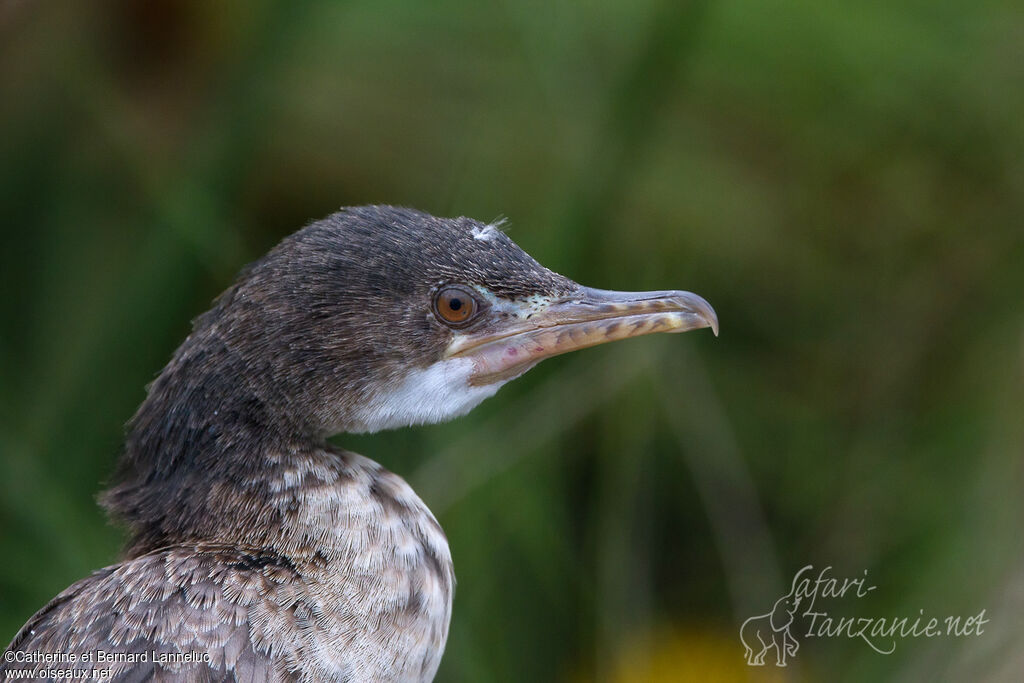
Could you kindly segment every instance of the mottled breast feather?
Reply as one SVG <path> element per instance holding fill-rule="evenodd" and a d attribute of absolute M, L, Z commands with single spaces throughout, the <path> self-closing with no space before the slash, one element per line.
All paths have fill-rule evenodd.
<path fill-rule="evenodd" d="M 109 669 L 114 681 L 172 680 L 183 681 L 284 681 L 296 679 L 251 626 L 254 616 L 273 614 L 299 576 L 286 560 L 268 553 L 199 545 L 171 548 L 98 571 L 68 588 L 41 610 L 23 627 L 9 647 L 12 652 L 75 655 L 76 662 L 15 662 L 0 664 L 0 671 L 8 680 L 14 671 L 76 668 Z M 185 661 L 189 653 L 198 653 L 200 661 Z"/>
<path fill-rule="evenodd" d="M 403 480 L 370 460 L 354 454 L 324 450 L 298 458 L 268 459 L 261 477 L 271 476 L 269 495 L 261 501 L 280 521 L 278 528 L 261 528 L 248 535 L 256 545 L 189 543 L 156 550 L 97 572 L 65 590 L 30 620 L 8 648 L 15 652 L 76 654 L 79 664 L 0 663 L 5 679 L 15 670 L 82 667 L 82 656 L 89 652 L 97 668 L 112 668 L 113 681 L 432 681 L 443 652 L 450 618 L 454 577 L 446 538 L 431 513 Z M 95 663 L 99 650 L 127 662 Z M 241 509 L 229 518 L 249 518 Z M 200 661 L 179 661 L 191 654 Z M 240 490 L 253 482 L 238 481 Z"/>

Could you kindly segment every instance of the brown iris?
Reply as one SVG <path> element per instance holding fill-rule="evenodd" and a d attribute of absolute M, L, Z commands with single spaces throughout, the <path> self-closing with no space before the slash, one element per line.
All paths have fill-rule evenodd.
<path fill-rule="evenodd" d="M 476 299 L 467 287 L 449 285 L 441 288 L 434 297 L 434 313 L 444 323 L 453 327 L 458 327 L 470 322 L 477 312 L 479 307 Z"/>

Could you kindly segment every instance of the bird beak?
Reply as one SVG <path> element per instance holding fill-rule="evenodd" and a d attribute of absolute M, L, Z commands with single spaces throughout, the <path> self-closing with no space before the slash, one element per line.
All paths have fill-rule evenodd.
<path fill-rule="evenodd" d="M 457 333 L 444 355 L 449 358 L 467 358 L 475 363 L 469 384 L 478 386 L 506 381 L 524 373 L 543 359 L 596 345 L 658 332 L 676 333 L 708 327 L 718 336 L 718 317 L 708 302 L 698 295 L 683 291 L 620 292 L 581 287 L 571 295 L 551 301 L 503 302 L 500 311 L 506 314 L 484 329 Z"/>

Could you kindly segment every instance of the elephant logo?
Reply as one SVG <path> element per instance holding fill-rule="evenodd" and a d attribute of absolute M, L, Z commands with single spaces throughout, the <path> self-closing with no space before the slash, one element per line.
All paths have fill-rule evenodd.
<path fill-rule="evenodd" d="M 775 648 L 776 666 L 783 667 L 787 666 L 787 657 L 794 657 L 800 645 L 791 632 L 791 626 L 800 602 L 800 596 L 796 595 L 796 580 L 790 593 L 778 599 L 772 610 L 768 613 L 748 618 L 742 625 L 740 631 L 740 639 L 744 646 L 747 664 L 753 666 L 763 666 L 769 650 Z"/>

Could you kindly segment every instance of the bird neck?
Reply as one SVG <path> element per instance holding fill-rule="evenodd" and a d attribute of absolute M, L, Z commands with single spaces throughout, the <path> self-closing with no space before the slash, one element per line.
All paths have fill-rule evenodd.
<path fill-rule="evenodd" d="M 124 449 L 113 484 L 101 499 L 109 513 L 128 527 L 130 534 L 127 553 L 130 558 L 173 543 L 204 541 L 257 546 L 279 521 L 259 514 L 275 485 L 293 461 L 302 460 L 326 445 L 292 420 L 278 407 L 286 404 L 255 378 L 259 370 L 239 358 L 214 334 L 185 342 L 150 388 L 147 397 L 129 424 Z"/>

